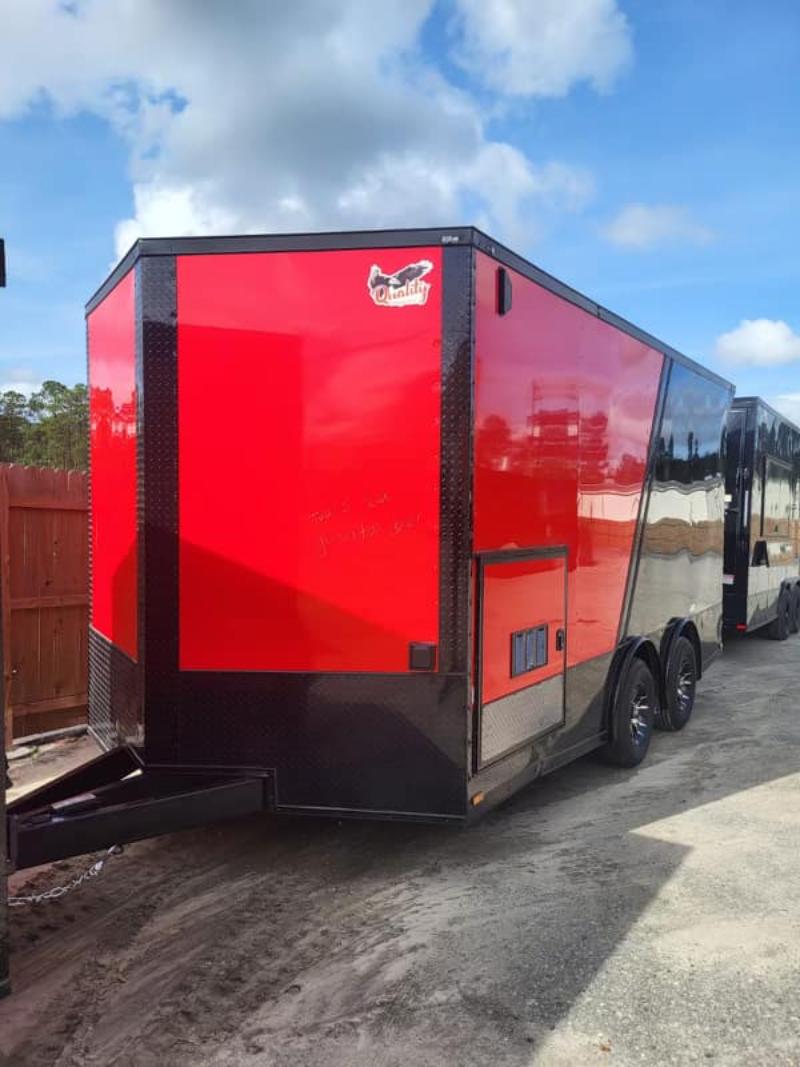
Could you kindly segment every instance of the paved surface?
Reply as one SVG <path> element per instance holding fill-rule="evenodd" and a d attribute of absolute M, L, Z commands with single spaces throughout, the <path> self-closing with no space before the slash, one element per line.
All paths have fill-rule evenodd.
<path fill-rule="evenodd" d="M 102 877 L 60 903 L 12 915 L 14 996 L 0 1004 L 0 1062 L 17 1067 L 48 1065 L 263 1067 L 577 1067 L 669 1064 L 800 1065 L 800 637 L 780 645 L 756 638 L 735 642 L 702 682 L 694 719 L 682 735 L 658 735 L 648 760 L 637 772 L 621 772 L 585 759 L 534 785 L 472 830 L 257 819 L 130 846 Z M 35 885 L 50 885 L 85 866 L 81 859 L 24 876 Z"/>

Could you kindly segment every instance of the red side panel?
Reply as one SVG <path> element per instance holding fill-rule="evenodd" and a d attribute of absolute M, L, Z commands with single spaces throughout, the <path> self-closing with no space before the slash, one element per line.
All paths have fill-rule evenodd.
<path fill-rule="evenodd" d="M 630 558 L 663 355 L 512 271 L 513 309 L 502 317 L 496 312 L 497 264 L 480 252 L 477 267 L 476 374 L 476 460 L 474 506 L 474 550 L 565 545 L 568 549 L 568 613 L 569 621 L 568 664 L 574 664 L 611 650 L 615 645 Z"/>
<path fill-rule="evenodd" d="M 177 259 L 178 305 L 180 665 L 182 669 L 403 672 L 409 667 L 409 642 L 438 642 L 440 344 L 441 340 L 441 251 L 424 249 L 185 256 Z M 379 289 L 373 297 L 366 284 L 374 264 L 386 275 L 423 258 L 433 264 L 422 285 L 415 283 L 413 302 L 402 304 Z"/>
<path fill-rule="evenodd" d="M 92 626 L 135 660 L 137 654 L 136 414 L 134 274 L 130 271 L 88 316 L 92 561 Z"/>
<path fill-rule="evenodd" d="M 482 611 L 482 683 L 481 702 L 486 704 L 563 672 L 563 653 L 556 648 L 558 630 L 564 628 L 565 588 L 564 561 L 562 557 L 486 564 L 483 570 Z M 511 676 L 511 634 L 534 627 L 547 626 L 547 642 L 546 663 L 532 670 Z"/>

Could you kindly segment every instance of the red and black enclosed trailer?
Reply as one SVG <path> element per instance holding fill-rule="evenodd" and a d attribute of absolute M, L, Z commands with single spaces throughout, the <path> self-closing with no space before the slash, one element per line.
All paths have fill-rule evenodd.
<path fill-rule="evenodd" d="M 727 629 L 745 632 L 767 627 L 770 638 L 783 640 L 800 629 L 800 429 L 759 397 L 736 397 L 728 414 L 725 437 L 726 500 L 724 574 L 724 621 Z"/>
<path fill-rule="evenodd" d="M 110 754 L 17 807 L 11 817 L 12 848 L 18 865 L 260 807 L 276 811 L 466 821 L 542 774 L 599 747 L 620 764 L 635 765 L 645 754 L 653 725 L 680 729 L 691 712 L 696 681 L 721 647 L 723 523 L 722 430 L 733 386 L 530 264 L 476 229 L 459 229 L 139 241 L 92 299 L 87 310 L 91 420 L 92 597 L 89 698 L 91 729 Z"/>

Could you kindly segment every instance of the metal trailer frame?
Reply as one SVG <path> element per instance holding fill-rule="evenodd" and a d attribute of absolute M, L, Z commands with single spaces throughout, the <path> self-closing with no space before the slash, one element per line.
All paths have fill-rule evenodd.
<path fill-rule="evenodd" d="M 771 635 L 780 639 L 800 627 L 800 429 L 759 397 L 735 397 L 728 416 L 726 428 L 726 481 L 724 619 L 726 630 L 750 633 L 771 625 Z M 780 516 L 767 514 L 768 500 L 788 514 Z"/>
<path fill-rule="evenodd" d="M 661 439 L 662 420 L 676 418 L 673 401 L 689 381 L 707 392 L 712 430 L 703 493 L 719 489 L 719 445 L 713 441 L 713 420 L 730 404 L 731 384 L 542 271 L 473 227 L 329 234 L 140 240 L 86 305 L 89 316 L 130 272 L 135 272 L 136 328 L 139 663 L 94 629 L 90 633 L 90 710 L 93 732 L 110 750 L 94 762 L 12 806 L 9 812 L 10 855 L 18 867 L 252 811 L 267 810 L 361 817 L 470 821 L 540 775 L 602 745 L 613 734 L 609 710 L 631 660 L 640 657 L 653 667 L 662 700 L 674 643 L 683 635 L 695 646 L 698 676 L 721 648 L 721 600 L 704 608 L 705 618 L 683 609 L 636 630 L 655 598 L 659 520 L 648 512 L 652 499 L 687 494 Z M 440 629 L 438 647 L 409 648 L 411 670 L 401 674 L 334 674 L 179 671 L 177 653 L 177 257 L 250 253 L 408 249 L 435 246 L 442 249 Z M 570 668 L 571 713 L 560 730 L 550 728 L 483 761 L 472 689 L 473 628 L 478 625 L 472 537 L 475 441 L 476 275 L 483 261 L 497 276 L 496 314 L 507 317 L 528 283 L 648 349 L 661 363 L 652 384 L 653 410 L 643 450 L 640 491 L 613 649 Z M 297 751 L 291 785 L 264 755 L 271 744 L 290 748 L 324 723 L 329 737 L 341 739 L 340 761 L 352 777 L 336 780 L 306 751 Z M 297 709 L 307 733 L 279 724 L 268 738 L 262 721 L 265 706 L 276 703 Z M 368 788 L 358 777 L 370 761 L 370 750 L 396 754 L 396 766 L 374 765 Z M 683 542 L 670 549 L 684 580 L 697 553 Z M 365 716 L 371 735 L 356 744 L 351 726 L 353 709 Z M 545 544 L 523 549 L 527 556 L 563 554 L 562 547 Z M 235 708 L 237 730 L 219 721 L 219 707 Z M 144 747 L 126 741 L 139 730 L 136 714 L 143 714 Z M 478 569 L 494 558 L 484 552 Z"/>
<path fill-rule="evenodd" d="M 134 841 L 169 831 L 185 829 L 222 819 L 238 817 L 271 807 L 269 775 L 237 776 L 187 771 L 167 774 L 145 768 L 139 751 L 129 746 L 119 746 L 16 801 L 9 819 L 9 851 L 20 869 L 103 848 L 117 841 Z"/>

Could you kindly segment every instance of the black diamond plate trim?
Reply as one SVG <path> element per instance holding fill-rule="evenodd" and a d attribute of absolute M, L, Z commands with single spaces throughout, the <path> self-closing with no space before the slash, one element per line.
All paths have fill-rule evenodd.
<path fill-rule="evenodd" d="M 175 258 L 168 257 L 142 257 L 137 264 L 137 331 L 139 403 L 139 576 L 139 650 L 144 672 L 145 758 L 178 762 L 178 703 L 177 682 L 178 658 L 178 495 L 177 368 L 177 303 Z"/>
<path fill-rule="evenodd" d="M 88 699 L 88 721 L 90 729 L 105 748 L 128 742 L 141 743 L 141 730 L 139 690 L 139 671 L 136 663 L 94 629 L 90 627 L 88 643 L 89 658 Z"/>
<path fill-rule="evenodd" d="M 443 252 L 441 435 L 440 514 L 440 642 L 439 669 L 444 673 L 467 673 L 469 668 L 469 648 L 472 469 L 473 314 L 474 254 L 470 247 L 447 247 Z"/>
<path fill-rule="evenodd" d="M 275 769 L 277 805 L 283 804 L 463 816 L 466 799 L 466 678 L 435 673 L 403 674 L 333 674 L 209 671 L 180 673 L 180 763 Z"/>

